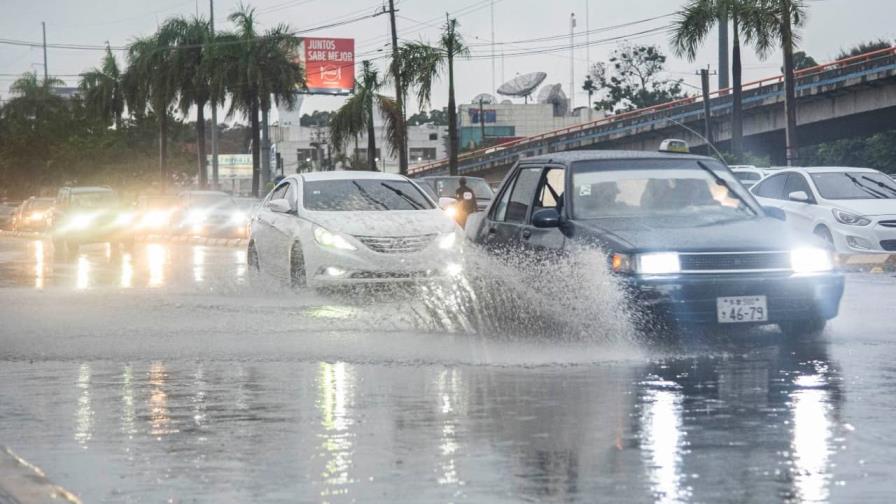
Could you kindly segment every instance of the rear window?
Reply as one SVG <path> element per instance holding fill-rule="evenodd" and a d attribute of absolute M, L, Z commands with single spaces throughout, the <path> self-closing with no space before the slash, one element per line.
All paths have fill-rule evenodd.
<path fill-rule="evenodd" d="M 100 208 L 105 206 L 117 204 L 118 200 L 117 194 L 112 191 L 95 191 L 91 192 L 71 192 L 71 204 L 76 207 L 83 208 Z"/>
<path fill-rule="evenodd" d="M 761 177 L 758 173 L 750 172 L 734 172 L 735 177 L 742 181 L 757 181 L 761 179 Z"/>
<path fill-rule="evenodd" d="M 456 192 L 459 187 L 459 178 L 449 178 L 447 179 L 437 179 L 435 182 L 436 191 L 440 197 L 456 197 Z M 494 196 L 492 189 L 484 180 L 478 179 L 467 179 L 467 185 L 474 193 L 477 199 L 482 199 L 491 200 Z"/>
<path fill-rule="evenodd" d="M 430 201 L 414 183 L 400 180 L 330 180 L 326 181 L 313 181 L 304 183 L 303 203 L 305 209 L 313 211 L 390 211 L 429 210 L 434 208 Z"/>

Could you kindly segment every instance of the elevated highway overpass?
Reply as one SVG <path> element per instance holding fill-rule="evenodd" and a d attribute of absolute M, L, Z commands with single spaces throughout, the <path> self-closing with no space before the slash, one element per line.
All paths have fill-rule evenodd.
<path fill-rule="evenodd" d="M 797 71 L 798 122 L 799 145 L 804 146 L 896 128 L 896 46 L 860 56 Z M 521 158 L 569 150 L 602 149 L 655 150 L 663 138 L 685 138 L 698 152 L 707 150 L 703 138 L 690 132 L 684 125 L 700 133 L 704 132 L 704 106 L 702 97 L 690 97 L 656 106 L 607 117 L 597 121 L 521 139 L 499 145 L 462 154 L 459 159 L 459 174 L 484 177 L 491 181 L 500 180 L 509 168 Z M 774 164 L 784 164 L 785 144 L 784 131 L 785 125 L 783 75 L 744 84 L 744 146 L 747 151 L 770 156 Z M 727 150 L 731 135 L 732 96 L 729 89 L 711 93 L 710 104 L 713 135 L 717 149 Z M 448 160 L 442 160 L 409 168 L 412 176 L 448 174 Z"/>

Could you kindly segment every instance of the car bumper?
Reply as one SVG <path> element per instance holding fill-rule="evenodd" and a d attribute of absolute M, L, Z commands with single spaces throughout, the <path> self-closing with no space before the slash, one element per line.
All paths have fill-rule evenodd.
<path fill-rule="evenodd" d="M 838 226 L 831 230 L 836 251 L 841 254 L 891 254 L 896 253 L 896 227 L 888 227 L 880 224 L 880 220 L 896 221 L 896 215 L 876 220 L 869 226 Z"/>
<path fill-rule="evenodd" d="M 768 322 L 751 323 L 757 325 L 806 320 L 833 319 L 838 315 L 840 302 L 844 291 L 844 276 L 837 272 L 811 275 L 779 274 L 691 275 L 667 277 L 626 277 L 624 282 L 636 309 L 640 310 L 651 316 L 679 324 L 718 324 L 717 299 L 721 297 L 765 296 L 767 300 Z M 723 324 L 727 326 L 751 325 L 747 324 Z"/>
<path fill-rule="evenodd" d="M 357 284 L 377 284 L 431 282 L 449 280 L 462 272 L 462 259 L 457 251 L 445 251 L 432 247 L 419 253 L 405 254 L 381 254 L 366 250 L 345 251 L 325 249 L 316 245 L 304 249 L 307 283 L 313 287 L 320 287 Z"/>

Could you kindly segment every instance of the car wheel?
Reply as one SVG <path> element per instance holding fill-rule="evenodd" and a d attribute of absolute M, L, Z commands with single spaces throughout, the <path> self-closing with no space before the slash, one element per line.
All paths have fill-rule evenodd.
<path fill-rule="evenodd" d="M 299 242 L 293 244 L 290 255 L 290 285 L 294 288 L 304 288 L 307 284 L 307 280 L 304 257 L 301 245 Z"/>
<path fill-rule="evenodd" d="M 820 238 L 833 248 L 834 246 L 834 240 L 832 234 L 828 228 L 823 226 L 819 226 L 813 233 Z"/>
<path fill-rule="evenodd" d="M 256 247 L 254 242 L 250 242 L 248 246 L 247 253 L 247 263 L 250 270 L 254 273 L 260 273 L 260 264 Z"/>
<path fill-rule="evenodd" d="M 822 318 L 807 319 L 809 320 L 783 322 L 778 324 L 781 331 L 787 336 L 793 338 L 812 336 L 818 336 L 823 332 L 827 324 L 826 320 Z"/>

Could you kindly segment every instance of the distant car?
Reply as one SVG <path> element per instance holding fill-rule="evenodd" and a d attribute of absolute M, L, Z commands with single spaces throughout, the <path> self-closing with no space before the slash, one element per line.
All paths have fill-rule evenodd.
<path fill-rule="evenodd" d="M 178 200 L 175 196 L 159 195 L 140 195 L 137 200 L 134 208 L 135 214 L 135 222 L 136 232 L 144 234 L 167 234 L 171 232 L 172 223 L 172 219 L 178 207 Z"/>
<path fill-rule="evenodd" d="M 429 177 L 422 177 L 414 180 L 417 182 L 429 185 L 437 196 L 436 203 L 442 198 L 456 198 L 456 192 L 459 186 L 460 176 L 431 176 Z M 465 177 L 468 185 L 476 197 L 478 210 L 481 211 L 486 208 L 494 197 L 494 192 L 485 179 L 474 177 Z"/>
<path fill-rule="evenodd" d="M 374 172 L 339 171 L 309 173 L 287 177 L 266 197 L 251 224 L 248 249 L 248 262 L 252 269 L 288 279 L 293 286 L 324 287 L 334 285 L 430 281 L 450 278 L 460 272 L 457 253 L 460 242 L 460 229 L 415 183 L 403 176 Z"/>
<path fill-rule="evenodd" d="M 129 246 L 133 241 L 133 232 L 134 216 L 133 209 L 122 205 L 117 192 L 107 187 L 88 187 L 64 187 L 59 190 L 50 217 L 50 229 L 56 251 L 66 251 L 70 254 L 76 253 L 81 245 L 106 242 Z"/>
<path fill-rule="evenodd" d="M 748 189 L 754 185 L 767 175 L 769 171 L 750 165 L 731 165 L 729 167 L 739 181 Z"/>
<path fill-rule="evenodd" d="M 791 232 L 785 223 L 769 215 L 741 185 L 725 165 L 712 158 L 672 152 L 583 151 L 558 153 L 523 159 L 511 170 L 489 210 L 473 215 L 466 228 L 470 241 L 497 257 L 512 254 L 532 255 L 547 263 L 577 248 L 595 249 L 605 253 L 607 270 L 616 275 L 634 305 L 648 320 L 687 326 L 693 324 L 723 327 L 776 324 L 788 335 L 821 332 L 828 320 L 837 316 L 844 287 L 843 275 L 835 270 L 831 254 L 815 236 Z"/>
<path fill-rule="evenodd" d="M 896 253 L 896 182 L 879 171 L 865 168 L 830 167 L 787 168 L 776 172 L 753 187 L 751 191 L 764 206 L 779 208 L 787 213 L 787 220 L 794 229 L 815 234 L 830 244 L 839 254 Z"/>
<path fill-rule="evenodd" d="M 16 217 L 21 202 L 5 201 L 7 202 L 0 203 L 0 229 L 5 230 L 13 230 Z"/>
<path fill-rule="evenodd" d="M 55 198 L 42 198 L 32 197 L 22 202 L 13 218 L 15 231 L 34 232 L 41 232 L 47 229 L 50 218 L 51 210 L 55 202 Z"/>
<path fill-rule="evenodd" d="M 258 211 L 262 201 L 254 198 L 241 197 L 239 198 L 234 198 L 234 202 L 237 208 L 237 215 L 243 230 L 243 237 L 247 237 L 249 232 L 249 225 L 251 220 Z"/>
<path fill-rule="evenodd" d="M 196 190 L 183 192 L 178 195 L 178 210 L 173 217 L 175 233 L 206 237 L 239 238 L 245 236 L 245 215 L 237 206 L 232 196 L 226 193 L 218 191 L 203 191 Z"/>

